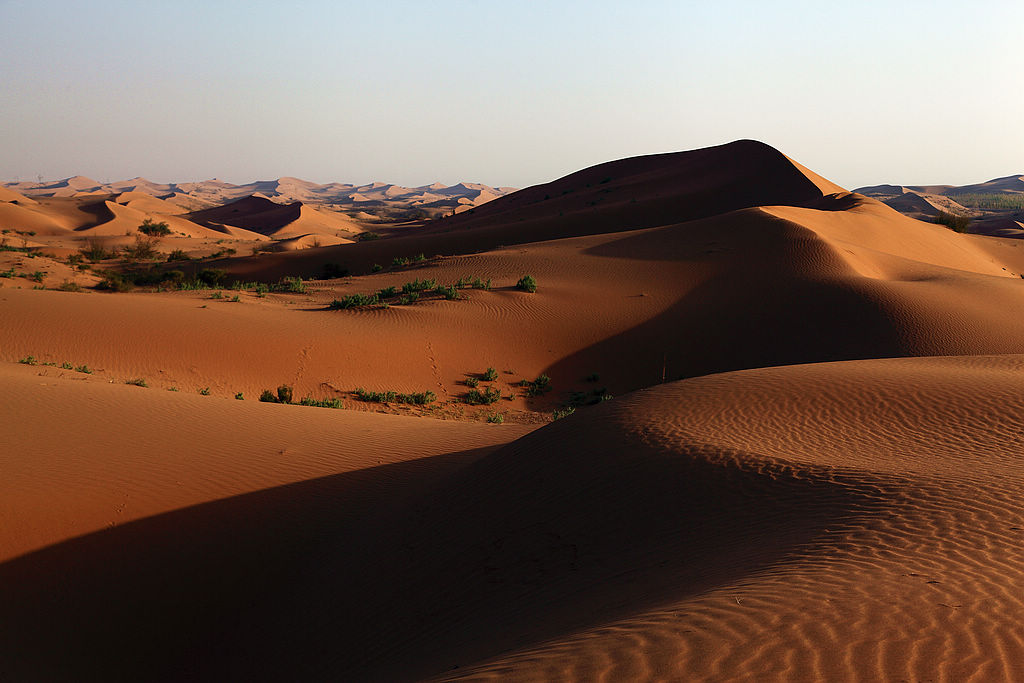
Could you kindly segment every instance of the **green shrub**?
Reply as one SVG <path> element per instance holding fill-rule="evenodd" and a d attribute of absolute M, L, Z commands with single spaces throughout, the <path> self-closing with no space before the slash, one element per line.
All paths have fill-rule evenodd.
<path fill-rule="evenodd" d="M 399 267 L 408 265 L 410 263 L 410 259 L 406 257 L 394 257 L 392 263 L 392 267 Z"/>
<path fill-rule="evenodd" d="M 269 288 L 266 284 L 260 283 L 254 287 L 255 294 L 259 298 L 264 298 L 266 294 L 269 290 Z"/>
<path fill-rule="evenodd" d="M 422 253 L 420 253 L 413 257 L 411 261 L 418 262 L 422 262 L 426 261 L 426 256 Z"/>
<path fill-rule="evenodd" d="M 72 292 L 79 292 L 83 289 L 80 285 L 72 281 L 64 279 L 63 283 L 56 288 L 61 291 Z"/>
<path fill-rule="evenodd" d="M 389 286 L 380 290 L 378 296 L 383 299 L 392 297 L 396 296 L 398 292 L 397 288 L 393 286 Z"/>
<path fill-rule="evenodd" d="M 469 377 L 464 380 L 466 385 L 472 388 L 476 388 L 479 384 L 478 378 L 474 377 Z"/>
<path fill-rule="evenodd" d="M 368 391 L 362 388 L 358 388 L 353 392 L 361 401 L 368 402 L 386 403 L 395 401 L 397 397 L 397 392 L 392 391 L 378 392 Z"/>
<path fill-rule="evenodd" d="M 537 284 L 535 279 L 530 275 L 524 275 L 516 284 L 517 289 L 531 293 L 537 292 Z"/>
<path fill-rule="evenodd" d="M 18 363 L 28 365 L 37 365 L 37 360 L 33 355 L 29 355 L 24 358 L 19 359 Z"/>
<path fill-rule="evenodd" d="M 473 405 L 488 405 L 497 402 L 501 397 L 501 392 L 493 387 L 486 387 L 482 392 L 478 389 L 474 388 L 469 391 L 465 398 L 466 403 Z"/>
<path fill-rule="evenodd" d="M 935 223 L 943 225 L 959 233 L 967 233 L 969 230 L 970 218 L 966 216 L 962 216 L 940 211 L 934 220 Z"/>
<path fill-rule="evenodd" d="M 439 285 L 435 288 L 435 292 L 443 296 L 447 300 L 459 300 L 459 295 L 455 286 L 451 285 L 447 286 Z"/>
<path fill-rule="evenodd" d="M 558 420 L 573 414 L 575 411 L 575 406 L 569 406 L 564 408 L 555 410 L 552 415 L 553 420 Z"/>
<path fill-rule="evenodd" d="M 125 380 L 125 384 L 137 386 L 145 388 L 149 386 L 144 378 L 137 378 Z"/>
<path fill-rule="evenodd" d="M 223 299 L 223 293 L 220 291 L 216 291 L 211 294 L 209 298 L 212 299 Z"/>
<path fill-rule="evenodd" d="M 491 290 L 491 280 L 482 281 L 479 277 L 475 277 L 469 285 L 474 289 Z"/>
<path fill-rule="evenodd" d="M 436 288 L 437 284 L 435 280 L 421 280 L 417 278 L 416 280 L 404 283 L 401 290 L 403 294 L 407 294 L 415 292 L 419 292 L 428 291 Z"/>
<path fill-rule="evenodd" d="M 222 269 L 212 269 L 208 268 L 200 271 L 196 277 L 198 281 L 210 287 L 214 287 L 223 286 L 227 277 L 227 271 Z"/>
<path fill-rule="evenodd" d="M 134 244 L 123 248 L 127 258 L 135 260 L 149 260 L 158 258 L 160 255 L 156 248 L 159 242 L 159 238 L 141 234 L 135 236 Z"/>
<path fill-rule="evenodd" d="M 92 370 L 88 366 L 83 364 L 74 368 L 76 372 L 87 374 L 92 374 Z"/>
<path fill-rule="evenodd" d="M 70 370 L 74 370 L 74 366 L 69 362 L 65 361 L 59 366 L 63 369 Z"/>
<path fill-rule="evenodd" d="M 435 392 L 429 391 L 408 394 L 402 393 L 397 394 L 395 400 L 400 403 L 420 405 L 425 405 L 434 402 L 437 398 Z"/>
<path fill-rule="evenodd" d="M 167 259 L 168 262 L 175 261 L 185 261 L 192 260 L 190 256 L 183 250 L 179 249 L 175 249 L 168 254 Z"/>
<path fill-rule="evenodd" d="M 356 239 L 359 241 L 371 241 L 376 240 L 381 238 L 381 235 L 375 232 L 369 231 L 365 231 L 365 232 L 358 234 Z"/>
<path fill-rule="evenodd" d="M 304 293 L 306 292 L 306 288 L 302 279 L 297 277 L 284 277 L 277 283 L 271 286 L 271 290 L 277 292 Z"/>
<path fill-rule="evenodd" d="M 419 294 L 416 292 L 411 292 L 411 293 L 404 295 L 400 297 L 397 303 L 400 305 L 409 305 L 415 303 L 419 300 Z"/>
<path fill-rule="evenodd" d="M 235 400 L 244 400 L 244 397 L 243 392 L 239 392 L 234 395 Z"/>
<path fill-rule="evenodd" d="M 103 247 L 100 241 L 93 239 L 89 239 L 86 247 L 80 249 L 80 254 L 90 261 L 95 262 L 115 258 L 117 254 L 116 250 L 108 250 Z"/>
<path fill-rule="evenodd" d="M 299 405 L 336 409 L 342 409 L 343 405 L 340 399 L 336 398 L 322 399 L 314 399 L 308 396 L 300 400 Z"/>
<path fill-rule="evenodd" d="M 280 385 L 277 389 L 277 398 L 279 403 L 289 404 L 292 402 L 293 394 L 293 388 L 289 385 Z"/>
<path fill-rule="evenodd" d="M 138 226 L 138 231 L 146 235 L 153 236 L 166 236 L 172 233 L 169 226 L 166 222 L 154 222 L 151 218 L 146 218 L 141 225 Z"/>
<path fill-rule="evenodd" d="M 132 283 L 124 279 L 119 275 L 115 273 L 108 273 L 100 282 L 95 285 L 95 289 L 108 291 L 123 292 L 131 291 L 134 287 Z"/>
<path fill-rule="evenodd" d="M 487 422 L 493 424 L 502 424 L 504 421 L 504 417 L 501 413 L 496 413 L 491 415 L 487 418 Z"/>
<path fill-rule="evenodd" d="M 489 382 L 494 381 L 498 379 L 498 373 L 494 367 L 488 367 L 483 374 L 483 380 Z"/>
<path fill-rule="evenodd" d="M 365 295 L 359 293 L 345 296 L 340 299 L 333 300 L 329 306 L 330 309 L 337 310 L 343 310 L 358 307 L 375 305 L 379 303 L 378 295 Z"/>
<path fill-rule="evenodd" d="M 261 402 L 275 403 L 279 402 L 277 395 L 269 389 L 262 390 L 262 392 L 258 400 Z"/>
<path fill-rule="evenodd" d="M 383 268 L 380 264 L 373 264 L 371 268 L 371 272 L 375 273 L 380 271 L 384 269 Z"/>
<path fill-rule="evenodd" d="M 199 389 L 198 392 L 201 395 L 206 396 L 210 395 L 211 392 L 210 387 L 206 387 Z"/>
<path fill-rule="evenodd" d="M 520 381 L 520 386 L 524 387 L 528 396 L 533 397 L 543 394 L 551 390 L 551 380 L 547 375 L 542 374 L 532 381 L 524 380 Z"/>

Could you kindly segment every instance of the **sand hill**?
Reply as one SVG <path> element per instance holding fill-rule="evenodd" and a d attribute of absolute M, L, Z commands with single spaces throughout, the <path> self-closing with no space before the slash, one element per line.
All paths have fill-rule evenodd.
<path fill-rule="evenodd" d="M 250 195 L 216 207 L 168 216 L 227 239 L 274 240 L 283 251 L 170 264 L 185 275 L 223 270 L 213 290 L 146 285 L 133 292 L 53 291 L 64 277 L 98 277 L 33 249 L 0 252 L 13 272 L 0 286 L 0 413 L 13 425 L 0 436 L 0 625 L 0 669 L 9 679 L 196 680 L 1005 680 L 1015 678 L 1024 652 L 1021 598 L 1010 588 L 1024 580 L 1019 457 L 1024 450 L 1024 248 L 1021 241 L 958 232 L 904 215 L 877 199 L 844 190 L 763 143 L 741 141 L 718 147 L 609 162 L 425 223 L 388 226 L 376 238 L 290 251 L 286 245 L 312 241 L 306 225 L 356 235 L 311 205 Z M 50 244 L 145 217 L 127 188 L 107 199 L 36 195 L 38 206 L 0 205 L 50 220 L 52 235 L 9 234 Z M 294 406 L 254 400 L 283 384 L 292 387 Z M 377 293 L 384 301 L 339 310 L 330 303 Z M 395 187 L 376 183 L 353 192 L 372 202 Z M 396 395 L 428 391 L 435 400 L 402 404 Z M 214 240 L 204 235 L 166 237 L 180 245 Z M 361 401 L 359 390 L 388 393 L 386 402 Z M 527 273 L 538 283 L 532 294 L 515 285 Z M 429 279 L 416 301 L 398 297 Z M 308 191 L 298 180 L 277 183 Z"/>

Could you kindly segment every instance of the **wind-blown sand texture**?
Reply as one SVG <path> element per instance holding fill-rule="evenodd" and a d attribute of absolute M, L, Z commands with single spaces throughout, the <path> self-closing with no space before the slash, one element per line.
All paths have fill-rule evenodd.
<path fill-rule="evenodd" d="M 45 266 L 44 283 L 91 276 L 56 258 L 0 251 L 15 274 L 0 280 L 0 679 L 9 680 L 1012 680 L 1024 677 L 1022 509 L 1024 421 L 1024 246 L 1020 241 L 959 233 L 903 215 L 875 199 L 845 191 L 760 142 L 744 141 L 707 149 L 609 162 L 430 222 L 387 228 L 380 240 L 357 240 L 360 223 L 342 243 L 213 260 L 233 277 L 266 282 L 346 268 L 352 275 L 307 281 L 303 292 L 238 290 L 238 302 L 207 291 L 39 292 L 22 272 Z M 80 177 L 27 204 L 14 197 L 0 204 L 45 219 L 36 235 L 10 234 L 52 246 L 64 235 L 137 219 L 155 205 L 126 184 L 118 197 L 72 196 L 96 188 Z M 252 196 L 170 216 L 200 232 L 166 238 L 187 246 L 233 230 L 286 243 L 314 239 L 297 222 L 358 220 Z M 331 300 L 422 279 L 444 284 L 480 277 L 492 286 L 406 305 L 329 310 Z M 298 398 L 337 399 L 345 410 L 256 402 L 260 392 L 283 384 Z M 352 391 L 435 392 L 430 406 L 363 403 Z M 467 383 L 492 366 L 501 398 L 491 406 L 466 405 Z M 519 383 L 545 373 L 554 390 L 531 398 Z M 573 401 L 586 404 L 551 424 L 551 412 Z M 533 295 L 514 286 L 527 272 L 539 282 Z M 276 186 L 302 189 L 303 181 L 281 179 Z"/>

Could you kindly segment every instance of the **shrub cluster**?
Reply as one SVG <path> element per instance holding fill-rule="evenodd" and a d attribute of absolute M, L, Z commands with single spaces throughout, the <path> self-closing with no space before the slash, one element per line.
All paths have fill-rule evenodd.
<path fill-rule="evenodd" d="M 466 403 L 473 405 L 489 405 L 497 402 L 501 397 L 501 392 L 497 389 L 493 387 L 487 387 L 482 391 L 476 388 L 471 389 L 467 394 L 465 398 Z"/>
<path fill-rule="evenodd" d="M 263 390 L 258 400 L 263 402 L 289 404 L 292 403 L 293 393 L 293 388 L 289 385 L 280 385 L 277 389 L 276 394 L 268 389 Z"/>
<path fill-rule="evenodd" d="M 535 279 L 530 275 L 524 275 L 516 284 L 517 289 L 531 293 L 537 292 L 537 284 Z"/>
<path fill-rule="evenodd" d="M 940 211 L 934 220 L 935 223 L 943 225 L 959 233 L 967 233 L 970 225 L 970 217 L 958 215 Z"/>
<path fill-rule="evenodd" d="M 542 374 L 532 381 L 526 380 L 522 380 L 519 385 L 524 387 L 528 396 L 533 397 L 549 392 L 552 388 L 550 379 L 546 374 Z"/>
<path fill-rule="evenodd" d="M 394 402 L 407 404 L 424 405 L 434 402 L 437 398 L 436 394 L 431 391 L 412 393 L 400 393 L 393 391 L 386 391 L 380 392 L 368 391 L 362 388 L 357 388 L 353 393 L 362 401 L 367 402 L 386 403 L 390 403 Z"/>
<path fill-rule="evenodd" d="M 158 237 L 170 235 L 171 231 L 169 225 L 165 222 L 155 222 L 150 218 L 146 218 L 141 225 L 137 228 L 139 232 L 149 236 L 156 236 Z"/>

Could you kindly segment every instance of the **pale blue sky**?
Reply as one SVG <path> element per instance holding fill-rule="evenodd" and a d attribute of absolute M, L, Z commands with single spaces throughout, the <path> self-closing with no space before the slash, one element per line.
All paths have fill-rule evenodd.
<path fill-rule="evenodd" d="M 1024 1 L 1012 0 L 829 3 L 825 2 L 666 2 L 243 2 L 50 2 L 0 0 L 0 179 L 60 178 L 78 174 L 111 181 L 141 175 L 159 182 L 220 178 L 236 183 L 292 175 L 318 182 L 386 181 L 409 185 L 467 180 L 520 187 L 548 180 L 599 162 L 633 155 L 698 148 L 741 138 L 761 139 L 846 188 L 883 182 L 964 184 L 1024 171 L 1024 96 L 1020 43 Z"/>

